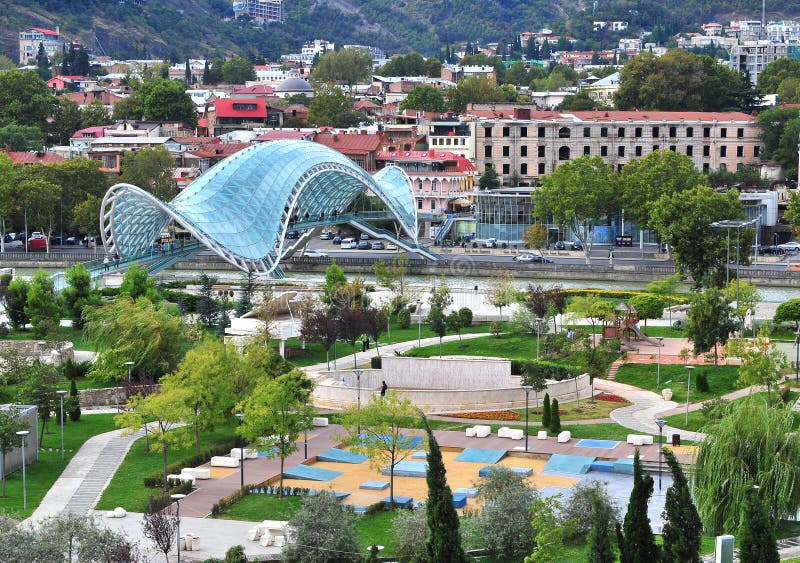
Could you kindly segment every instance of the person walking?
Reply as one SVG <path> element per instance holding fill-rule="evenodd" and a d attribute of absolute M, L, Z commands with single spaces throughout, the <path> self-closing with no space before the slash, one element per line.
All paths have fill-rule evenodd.
<path fill-rule="evenodd" d="M 120 256 L 118 252 L 115 252 L 113 256 L 114 260 L 114 265 L 115 269 L 119 268 L 120 262 Z"/>
<path fill-rule="evenodd" d="M 107 255 L 103 260 L 103 267 L 104 271 L 108 271 L 109 267 L 109 263 L 110 261 Z"/>
<path fill-rule="evenodd" d="M 384 398 L 388 389 L 388 386 L 384 379 L 380 388 L 380 396 Z"/>

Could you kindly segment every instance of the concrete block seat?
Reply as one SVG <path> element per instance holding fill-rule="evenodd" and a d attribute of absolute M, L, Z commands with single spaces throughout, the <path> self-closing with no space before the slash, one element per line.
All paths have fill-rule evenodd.
<path fill-rule="evenodd" d="M 211 458 L 210 465 L 213 467 L 223 467 L 234 468 L 239 467 L 240 459 L 228 456 L 215 456 Z"/>
<path fill-rule="evenodd" d="M 481 438 L 488 437 L 491 433 L 491 426 L 485 425 L 475 425 L 474 428 L 475 433 L 475 437 Z"/>
<path fill-rule="evenodd" d="M 183 468 L 180 474 L 194 477 L 194 478 L 199 480 L 210 479 L 210 468 L 199 468 Z"/>
<path fill-rule="evenodd" d="M 569 431 L 563 431 L 558 434 L 558 435 L 557 439 L 558 443 L 566 443 L 570 441 L 571 437 L 571 432 Z"/>
<path fill-rule="evenodd" d="M 329 421 L 327 417 L 313 417 L 312 421 L 312 425 L 315 427 L 325 427 L 329 425 Z"/>
<path fill-rule="evenodd" d="M 635 445 L 653 445 L 653 435 L 627 434 L 627 443 Z"/>
<path fill-rule="evenodd" d="M 242 456 L 241 448 L 232 448 L 230 452 L 230 457 L 238 458 L 251 459 L 258 459 L 258 450 L 254 448 L 244 448 L 244 455 Z"/>
<path fill-rule="evenodd" d="M 547 431 L 545 430 L 539 430 L 537 434 L 537 439 L 542 440 L 546 440 L 548 437 Z"/>

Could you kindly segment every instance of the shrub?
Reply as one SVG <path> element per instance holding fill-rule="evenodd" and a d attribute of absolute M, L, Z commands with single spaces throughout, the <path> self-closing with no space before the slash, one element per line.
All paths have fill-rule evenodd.
<path fill-rule="evenodd" d="M 722 419 L 726 414 L 730 406 L 730 402 L 718 397 L 702 403 L 701 411 L 702 415 L 709 420 Z"/>
<path fill-rule="evenodd" d="M 192 455 L 182 460 L 168 465 L 167 468 L 167 474 L 180 474 L 183 468 L 188 467 L 195 467 L 208 462 L 213 456 L 226 455 L 230 452 L 230 449 L 236 445 L 238 439 L 233 437 L 220 445 L 203 451 L 199 454 Z M 148 475 L 143 478 L 144 486 L 150 488 L 164 487 L 164 476 L 162 471 L 157 471 Z"/>
<path fill-rule="evenodd" d="M 80 401 L 75 379 L 72 379 L 70 385 L 69 395 L 65 402 L 65 409 L 68 416 L 71 421 L 76 422 L 80 420 L 81 414 Z"/>
<path fill-rule="evenodd" d="M 231 546 L 226 552 L 224 562 L 227 563 L 246 563 L 248 560 L 242 545 Z"/>
<path fill-rule="evenodd" d="M 575 540 L 586 538 L 592 527 L 592 503 L 595 499 L 608 510 L 612 516 L 608 533 L 613 535 L 614 523 L 620 519 L 620 510 L 608 492 L 606 483 L 601 481 L 589 481 L 576 484 L 572 489 L 570 494 L 563 506 L 562 516 L 564 520 L 571 523 L 568 532 L 568 539 Z"/>
<path fill-rule="evenodd" d="M 791 399 L 791 386 L 788 384 L 786 384 L 780 388 L 779 394 L 781 399 L 783 403 L 789 403 Z"/>
<path fill-rule="evenodd" d="M 388 505 L 380 501 L 367 506 L 365 510 L 365 515 L 372 515 L 384 512 L 387 512 L 391 510 Z"/>
<path fill-rule="evenodd" d="M 424 561 L 427 555 L 426 544 L 428 534 L 427 515 L 424 509 L 402 510 L 397 516 L 392 526 L 392 534 L 395 539 L 394 554 L 402 561 Z"/>
<path fill-rule="evenodd" d="M 403 308 L 398 312 L 397 317 L 398 323 L 401 329 L 409 329 L 411 322 L 411 313 L 408 308 Z"/>
<path fill-rule="evenodd" d="M 696 390 L 699 392 L 703 392 L 707 393 L 710 389 L 706 372 L 702 371 L 697 375 L 696 382 Z"/>
<path fill-rule="evenodd" d="M 493 321 L 490 325 L 490 333 L 496 337 L 500 335 L 503 331 L 502 323 L 498 321 Z"/>
<path fill-rule="evenodd" d="M 549 429 L 552 435 L 558 434 L 561 430 L 559 407 L 558 399 L 553 399 L 551 405 L 550 422 Z"/>
<path fill-rule="evenodd" d="M 554 362 L 540 361 L 535 361 L 524 362 L 528 371 L 523 376 L 523 384 L 529 384 L 528 379 L 537 379 L 541 377 L 551 380 L 560 381 L 573 377 L 574 366 L 563 365 Z"/>
<path fill-rule="evenodd" d="M 673 329 L 678 330 L 684 330 L 686 327 L 686 321 L 683 319 L 678 319 L 674 321 L 673 320 L 672 327 Z"/>
<path fill-rule="evenodd" d="M 382 358 L 379 356 L 375 356 L 370 359 L 371 367 L 373 369 L 381 369 L 382 365 Z"/>
<path fill-rule="evenodd" d="M 490 555 L 498 559 L 520 561 L 533 550 L 535 539 L 532 527 L 530 511 L 539 493 L 527 483 L 525 477 L 505 468 L 498 467 L 491 471 L 477 483 L 478 497 L 482 505 L 481 514 L 477 517 L 480 530 L 482 534 L 485 546 Z"/>
<path fill-rule="evenodd" d="M 6 338 L 5 337 L 9 336 L 10 332 L 10 329 L 7 323 L 3 322 L 1 323 L 0 324 L 0 337 Z"/>
<path fill-rule="evenodd" d="M 468 327 L 472 325 L 473 319 L 473 312 L 469 307 L 464 307 L 460 309 L 459 308 L 458 313 L 459 319 L 462 327 Z"/>

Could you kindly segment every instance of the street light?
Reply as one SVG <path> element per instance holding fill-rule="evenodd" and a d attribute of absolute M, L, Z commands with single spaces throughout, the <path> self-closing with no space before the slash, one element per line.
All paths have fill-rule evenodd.
<path fill-rule="evenodd" d="M 536 360 L 539 361 L 540 349 L 540 337 L 541 327 L 544 319 L 538 317 L 535 319 L 537 334 L 537 345 Z"/>
<path fill-rule="evenodd" d="M 655 422 L 659 429 L 659 462 L 658 473 L 659 491 L 663 490 L 662 489 L 662 481 L 661 477 L 662 473 L 662 460 L 663 438 L 663 428 L 666 424 L 666 420 L 662 419 L 657 419 Z"/>
<path fill-rule="evenodd" d="M 800 329 L 795 334 L 796 359 L 795 363 L 796 379 L 796 383 L 798 383 L 798 377 L 800 370 Z"/>
<path fill-rule="evenodd" d="M 27 506 L 26 489 L 26 469 L 25 446 L 25 439 L 29 432 L 28 430 L 21 430 L 16 432 L 17 435 L 22 437 L 21 438 L 22 472 L 23 488 L 23 510 L 26 510 Z"/>
<path fill-rule="evenodd" d="M 180 550 L 180 501 L 187 496 L 180 493 L 176 493 L 169 496 L 177 503 L 177 562 L 180 563 L 181 559 Z"/>
<path fill-rule="evenodd" d="M 130 387 L 131 382 L 132 368 L 132 366 L 136 363 L 132 361 L 131 361 L 124 362 L 128 369 L 128 384 Z"/>
<path fill-rule="evenodd" d="M 750 220 L 733 220 L 715 221 L 710 225 L 715 228 L 725 228 L 727 232 L 727 239 L 726 278 L 726 287 L 729 282 L 730 244 L 730 229 L 734 227 L 737 231 L 736 258 L 736 296 L 737 310 L 739 306 L 739 283 L 740 243 L 740 232 L 741 228 L 751 226 L 760 220 L 760 216 Z"/>
<path fill-rule="evenodd" d="M 661 349 L 663 342 L 664 337 L 655 337 L 658 342 L 658 352 L 657 375 L 657 388 L 660 389 L 660 375 L 661 353 Z"/>
<path fill-rule="evenodd" d="M 528 452 L 529 419 L 529 394 L 533 387 L 529 385 L 523 385 L 522 387 L 525 392 L 526 401 L 525 405 L 525 451 Z"/>
<path fill-rule="evenodd" d="M 244 485 L 244 479 L 243 475 L 244 465 L 244 441 L 240 433 L 240 488 L 243 489 Z M 244 414 L 241 412 L 234 414 L 238 420 L 240 429 L 243 423 Z"/>
<path fill-rule="evenodd" d="M 357 378 L 357 407 L 359 415 L 357 429 L 360 436 L 360 422 L 361 400 L 361 385 L 360 381 L 363 370 L 357 368 L 354 372 Z"/>
<path fill-rule="evenodd" d="M 421 308 L 421 301 L 417 299 L 417 304 L 418 326 L 418 348 L 422 347 L 421 346 L 421 325 L 422 321 Z"/>
<path fill-rule="evenodd" d="M 685 424 L 688 428 L 689 403 L 690 386 L 692 370 L 694 369 L 694 366 L 688 365 L 686 367 L 687 371 L 688 369 L 687 386 L 686 408 L 685 415 Z"/>
<path fill-rule="evenodd" d="M 68 394 L 68 390 L 57 390 L 56 393 L 60 399 L 60 415 L 61 437 L 61 458 L 63 462 L 65 458 L 64 439 L 64 396 Z"/>

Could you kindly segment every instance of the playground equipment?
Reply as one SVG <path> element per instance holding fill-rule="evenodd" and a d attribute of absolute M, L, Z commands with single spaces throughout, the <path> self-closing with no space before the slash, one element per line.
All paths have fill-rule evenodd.
<path fill-rule="evenodd" d="M 622 301 L 615 309 L 616 313 L 615 319 L 613 324 L 603 328 L 603 339 L 618 339 L 623 347 L 628 348 L 631 342 L 645 342 L 652 345 L 661 346 L 662 343 L 643 334 L 639 328 L 638 310 L 634 307 Z"/>

